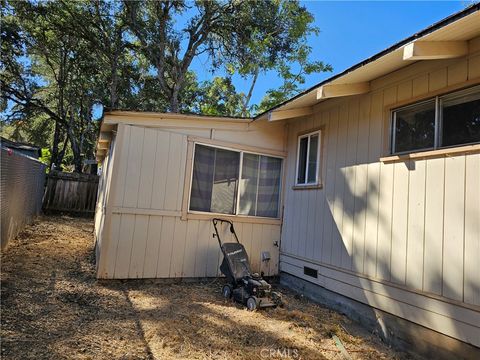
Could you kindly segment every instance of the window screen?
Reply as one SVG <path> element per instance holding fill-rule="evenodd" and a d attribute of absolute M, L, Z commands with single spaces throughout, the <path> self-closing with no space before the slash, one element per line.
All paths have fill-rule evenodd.
<path fill-rule="evenodd" d="M 279 206 L 282 165 L 282 159 L 264 155 L 233 151 L 197 144 L 195 148 L 190 204 L 190 210 L 197 211 L 228 214 L 234 214 L 277 218 L 279 214 Z M 237 207 L 237 197 L 239 201 Z"/>
<path fill-rule="evenodd" d="M 297 166 L 297 174 L 296 185 L 318 184 L 319 155 L 320 141 L 320 130 L 309 134 L 299 136 L 298 141 Z"/>
<path fill-rule="evenodd" d="M 240 154 L 237 152 L 209 147 L 201 145 L 196 145 L 195 150 L 194 164 L 190 205 L 190 210 L 229 214 L 233 214 L 235 207 L 236 192 L 238 181 L 239 158 Z"/>
<path fill-rule="evenodd" d="M 240 190 L 239 214 L 266 217 L 278 217 L 279 202 L 281 178 L 281 159 L 267 156 L 244 153 L 243 157 L 242 176 Z"/>

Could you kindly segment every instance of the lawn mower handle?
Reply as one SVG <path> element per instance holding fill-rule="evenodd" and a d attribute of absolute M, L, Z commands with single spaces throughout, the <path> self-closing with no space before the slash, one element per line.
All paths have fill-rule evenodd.
<path fill-rule="evenodd" d="M 218 223 L 226 223 L 230 224 L 230 231 L 234 236 L 237 243 L 240 243 L 238 239 L 237 235 L 234 228 L 233 222 L 232 222 L 229 220 L 222 219 L 218 218 L 213 218 L 212 221 L 214 226 L 215 232 L 214 234 L 213 232 L 213 237 L 217 237 L 220 247 L 222 246 L 222 243 L 219 234 L 217 226 Z"/>

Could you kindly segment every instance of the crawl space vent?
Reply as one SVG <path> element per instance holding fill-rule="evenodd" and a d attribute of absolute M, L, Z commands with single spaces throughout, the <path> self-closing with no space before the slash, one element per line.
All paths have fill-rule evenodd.
<path fill-rule="evenodd" d="M 315 269 L 304 266 L 304 274 L 311 277 L 318 278 L 318 271 Z"/>

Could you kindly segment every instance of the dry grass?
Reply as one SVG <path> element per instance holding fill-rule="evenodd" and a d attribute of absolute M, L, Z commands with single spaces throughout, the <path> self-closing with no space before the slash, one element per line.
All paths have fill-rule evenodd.
<path fill-rule="evenodd" d="M 314 304 L 281 288 L 287 303 L 286 307 L 250 313 L 241 306 L 224 300 L 220 293 L 222 279 L 201 283 L 187 283 L 163 284 L 158 281 L 96 281 L 94 270 L 92 221 L 62 217 L 44 217 L 26 229 L 11 245 L 2 258 L 1 354 L 3 359 L 173 359 L 247 359 L 284 358 L 321 359 L 343 359 L 332 338 L 334 334 L 340 338 L 353 359 L 381 359 L 406 358 L 405 354 L 395 352 L 340 314 Z"/>

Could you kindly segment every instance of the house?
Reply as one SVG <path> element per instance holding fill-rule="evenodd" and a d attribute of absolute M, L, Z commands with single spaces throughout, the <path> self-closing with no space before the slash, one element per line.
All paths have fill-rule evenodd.
<path fill-rule="evenodd" d="M 459 357 L 476 357 L 480 348 L 480 6 L 476 4 L 404 40 L 253 119 L 113 111 L 105 113 L 96 155 L 104 164 L 96 217 L 97 269 L 99 278 L 157 278 L 217 276 L 221 255 L 212 233 L 211 217 L 218 216 L 232 219 L 257 271 L 270 275 L 280 274 L 281 281 L 317 300 L 339 309 L 377 329 L 382 336 L 392 342 L 413 344 L 420 351 L 434 350 L 436 355 L 455 353 Z M 262 251 L 271 254 L 270 260 L 262 260 Z"/>
<path fill-rule="evenodd" d="M 32 145 L 19 142 L 17 142 L 7 139 L 3 137 L 0 137 L 0 141 L 2 149 L 3 148 L 7 148 L 11 149 L 16 152 L 30 157 L 36 159 L 38 159 L 41 155 L 41 148 L 37 146 Z"/>

